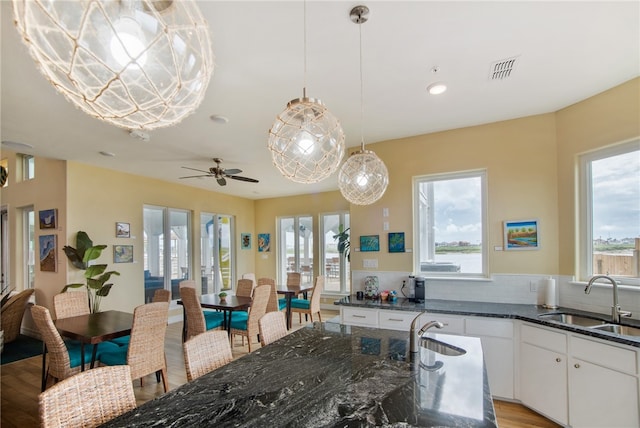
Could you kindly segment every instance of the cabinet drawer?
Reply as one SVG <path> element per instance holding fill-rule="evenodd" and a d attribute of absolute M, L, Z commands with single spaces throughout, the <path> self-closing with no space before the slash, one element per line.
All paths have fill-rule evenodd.
<path fill-rule="evenodd" d="M 616 370 L 634 374 L 637 372 L 636 365 L 636 352 L 614 346 L 576 337 L 571 337 L 571 352 L 572 356 L 589 362 Z"/>
<path fill-rule="evenodd" d="M 444 333 L 460 335 L 464 335 L 464 318 L 448 315 L 444 315 L 437 313 L 425 313 L 421 319 L 421 323 L 424 324 L 429 321 L 436 320 L 434 321 L 439 321 L 446 325 L 441 329 L 433 329 L 434 332 L 440 333 Z"/>
<path fill-rule="evenodd" d="M 511 339 L 513 338 L 513 322 L 510 320 L 496 319 L 478 318 L 470 317 L 466 319 L 466 335 L 475 336 L 480 336 L 499 337 Z"/>
<path fill-rule="evenodd" d="M 413 319 L 420 313 L 416 312 L 397 311 L 379 310 L 378 317 L 379 328 L 404 331 L 409 331 Z"/>
<path fill-rule="evenodd" d="M 363 309 L 348 307 L 342 307 L 341 310 L 341 323 L 347 325 L 352 325 L 370 327 L 378 327 L 378 316 L 376 310 L 368 309 Z"/>
<path fill-rule="evenodd" d="M 542 347 L 556 352 L 565 353 L 567 352 L 567 339 L 565 334 L 534 327 L 523 323 L 521 331 L 521 341 Z"/>

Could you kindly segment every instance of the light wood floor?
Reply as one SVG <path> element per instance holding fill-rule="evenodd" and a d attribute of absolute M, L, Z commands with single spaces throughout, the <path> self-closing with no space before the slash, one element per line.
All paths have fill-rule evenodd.
<path fill-rule="evenodd" d="M 26 428 L 39 426 L 38 411 L 38 395 L 40 391 L 41 356 L 2 365 L 0 369 L 1 373 L 1 416 L 0 425 L 4 428 Z M 523 406 L 517 404 L 500 401 L 494 401 L 499 426 L 507 428 L 526 427 L 557 427 L 557 425 Z M 175 323 L 168 326 L 166 338 L 166 353 L 170 390 L 186 383 L 186 377 L 181 342 L 181 335 L 182 323 Z M 140 383 L 137 379 L 134 384 L 134 391 L 139 405 L 159 395 L 163 394 L 162 383 L 157 383 L 154 374 L 144 377 L 144 386 L 140 387 Z M 246 342 L 242 347 L 240 338 L 236 337 L 233 348 L 234 359 L 244 355 L 248 352 Z M 337 311 L 328 311 L 322 310 L 323 321 L 338 315 Z M 293 329 L 297 329 L 305 325 L 304 319 L 301 325 L 294 313 Z M 256 344 L 256 349 L 261 345 Z"/>

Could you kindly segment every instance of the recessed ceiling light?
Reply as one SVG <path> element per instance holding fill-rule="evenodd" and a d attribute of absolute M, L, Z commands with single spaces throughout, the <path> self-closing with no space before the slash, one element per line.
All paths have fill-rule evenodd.
<path fill-rule="evenodd" d="M 210 116 L 210 120 L 211 120 L 216 123 L 223 124 L 225 124 L 229 122 L 229 119 L 226 117 L 221 115 L 217 115 L 215 114 Z"/>
<path fill-rule="evenodd" d="M 33 146 L 29 144 L 5 140 L 1 142 L 3 146 L 10 149 L 19 150 L 28 150 L 33 149 Z"/>
<path fill-rule="evenodd" d="M 129 133 L 130 137 L 146 142 L 150 141 L 150 135 L 147 133 L 137 129 L 135 130 L 131 130 Z"/>
<path fill-rule="evenodd" d="M 114 153 L 105 151 L 101 151 L 99 152 L 102 156 L 109 157 L 115 157 L 116 155 Z"/>
<path fill-rule="evenodd" d="M 434 95 L 438 95 L 443 93 L 446 91 L 447 87 L 444 83 L 440 82 L 439 82 L 431 84 L 427 88 L 429 94 Z"/>

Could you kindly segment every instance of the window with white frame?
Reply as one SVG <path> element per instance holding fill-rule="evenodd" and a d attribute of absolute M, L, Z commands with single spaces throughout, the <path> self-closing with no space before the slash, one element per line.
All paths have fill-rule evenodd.
<path fill-rule="evenodd" d="M 286 283 L 287 276 L 287 272 L 300 272 L 302 283 L 313 283 L 314 273 L 315 269 L 313 265 L 313 247 L 314 243 L 313 228 L 313 216 L 292 216 L 278 218 L 278 258 L 279 262 L 278 267 L 278 281 L 282 284 Z"/>
<path fill-rule="evenodd" d="M 23 180 L 30 180 L 35 178 L 35 159 L 32 155 L 24 154 L 21 155 L 22 159 Z"/>
<path fill-rule="evenodd" d="M 24 267 L 23 277 L 25 280 L 26 288 L 34 288 L 35 284 L 35 232 L 35 214 L 33 206 L 22 208 L 22 231 L 23 239 L 22 239 Z"/>
<path fill-rule="evenodd" d="M 222 290 L 228 290 L 233 288 L 235 273 L 235 247 L 233 238 L 234 234 L 234 217 L 228 215 L 201 213 L 200 220 L 201 262 L 201 270 L 202 292 L 204 294 L 218 292 Z"/>
<path fill-rule="evenodd" d="M 635 140 L 582 155 L 580 159 L 580 238 L 579 242 L 580 254 L 580 279 L 586 282 L 592 275 L 605 274 L 611 276 L 623 284 L 632 285 L 640 285 L 639 261 L 640 245 L 640 140 Z"/>
<path fill-rule="evenodd" d="M 320 272 L 324 272 L 325 278 L 325 284 L 324 291 L 329 292 L 347 294 L 350 290 L 350 260 L 347 256 L 347 252 L 340 253 L 338 249 L 338 239 L 333 237 L 338 235 L 341 230 L 350 233 L 350 215 L 348 211 L 343 212 L 321 214 L 320 218 L 321 222 L 320 245 L 320 258 L 321 266 Z"/>
<path fill-rule="evenodd" d="M 416 177 L 413 182 L 414 192 L 414 273 L 423 276 L 487 276 L 486 237 L 487 230 L 486 219 L 486 171 L 480 170 Z"/>

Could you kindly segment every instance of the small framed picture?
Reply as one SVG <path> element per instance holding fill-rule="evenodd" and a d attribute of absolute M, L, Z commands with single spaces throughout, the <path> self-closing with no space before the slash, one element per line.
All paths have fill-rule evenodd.
<path fill-rule="evenodd" d="M 241 233 L 241 249 L 251 249 L 251 234 L 249 233 Z"/>
<path fill-rule="evenodd" d="M 363 252 L 380 251 L 379 242 L 379 235 L 366 235 L 364 236 L 360 236 L 360 251 Z"/>
<path fill-rule="evenodd" d="M 49 209 L 45 210 L 39 211 L 39 229 L 56 229 L 57 225 L 57 209 Z"/>
<path fill-rule="evenodd" d="M 388 233 L 388 247 L 390 253 L 405 253 L 405 232 L 395 232 L 393 233 Z"/>
<path fill-rule="evenodd" d="M 113 245 L 114 259 L 114 263 L 133 263 L 133 245 Z"/>
<path fill-rule="evenodd" d="M 258 234 L 258 251 L 261 252 L 270 252 L 270 234 L 268 233 L 260 233 L 262 234 Z"/>
<path fill-rule="evenodd" d="M 130 223 L 116 222 L 116 237 L 119 238 L 130 238 Z"/>
<path fill-rule="evenodd" d="M 540 241 L 538 220 L 534 219 L 529 220 L 522 220 L 504 221 L 504 250 L 536 250 L 540 248 Z"/>
<path fill-rule="evenodd" d="M 43 235 L 39 236 L 40 270 L 44 272 L 57 272 L 57 236 L 53 234 L 51 235 Z"/>

